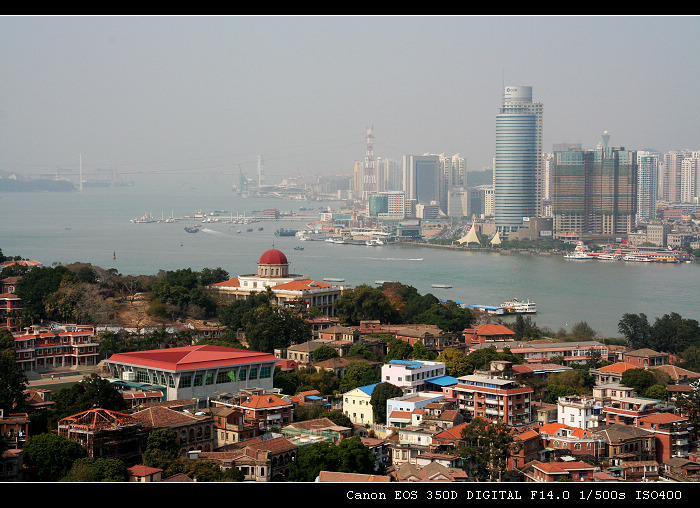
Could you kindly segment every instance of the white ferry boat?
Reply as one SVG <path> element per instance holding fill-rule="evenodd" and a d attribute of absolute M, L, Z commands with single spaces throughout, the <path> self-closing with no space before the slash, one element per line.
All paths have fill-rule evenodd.
<path fill-rule="evenodd" d="M 575 248 L 573 252 L 565 254 L 564 257 L 565 259 L 580 260 L 588 260 L 593 259 L 588 253 L 582 241 L 578 241 Z"/>
<path fill-rule="evenodd" d="M 506 314 L 513 314 L 536 313 L 537 309 L 536 303 L 529 300 L 523 301 L 514 298 L 505 302 L 501 304 L 501 306 Z"/>
<path fill-rule="evenodd" d="M 650 257 L 646 255 L 638 253 L 630 253 L 621 258 L 625 261 L 638 262 L 653 262 L 654 260 Z"/>

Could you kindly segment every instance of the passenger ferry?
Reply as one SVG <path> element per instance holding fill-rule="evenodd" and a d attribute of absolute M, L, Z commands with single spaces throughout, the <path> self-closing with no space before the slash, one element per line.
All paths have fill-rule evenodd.
<path fill-rule="evenodd" d="M 514 314 L 537 313 L 537 308 L 536 303 L 529 300 L 523 301 L 514 298 L 505 302 L 501 304 L 505 314 Z"/>

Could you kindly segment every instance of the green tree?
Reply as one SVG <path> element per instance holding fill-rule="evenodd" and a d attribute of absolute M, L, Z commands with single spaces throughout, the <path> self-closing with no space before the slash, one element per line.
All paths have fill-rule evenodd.
<path fill-rule="evenodd" d="M 251 349 L 259 351 L 272 353 L 276 348 L 287 348 L 290 344 L 302 343 L 311 339 L 312 335 L 311 325 L 301 317 L 281 307 L 266 305 L 262 305 L 247 312 L 243 317 L 242 322 L 246 339 Z"/>
<path fill-rule="evenodd" d="M 414 323 L 437 325 L 442 330 L 450 332 L 461 332 L 466 328 L 470 327 L 474 319 L 471 311 L 467 308 L 463 308 L 453 301 L 449 301 L 444 303 L 440 302 L 432 305 L 426 310 L 417 315 L 413 320 Z"/>
<path fill-rule="evenodd" d="M 75 461 L 86 456 L 87 452 L 79 443 L 72 441 L 61 435 L 52 433 L 45 433 L 29 437 L 23 447 L 23 455 L 27 476 L 30 481 L 59 481 L 70 469 Z"/>
<path fill-rule="evenodd" d="M 61 481 L 72 482 L 126 482 L 128 479 L 128 474 L 126 466 L 121 460 L 116 459 L 85 457 L 75 460 L 67 474 L 63 477 Z"/>
<path fill-rule="evenodd" d="M 637 314 L 625 313 L 618 324 L 618 331 L 626 338 L 629 345 L 635 349 L 652 347 L 652 328 L 648 321 L 647 316 L 643 313 Z"/>
<path fill-rule="evenodd" d="M 492 481 L 500 481 L 502 474 L 507 470 L 507 462 L 513 448 L 513 436 L 510 428 L 500 419 L 494 423 L 479 417 L 475 417 L 462 429 L 461 436 L 466 443 L 463 452 L 473 472 L 480 476 L 486 476 Z"/>
<path fill-rule="evenodd" d="M 621 384 L 634 389 L 640 395 L 657 382 L 653 373 L 649 370 L 638 368 L 633 369 L 627 369 L 623 374 L 621 380 Z"/>
<path fill-rule="evenodd" d="M 314 362 L 321 362 L 329 359 L 338 357 L 339 355 L 337 349 L 327 344 L 323 344 L 314 350 L 312 354 Z"/>
<path fill-rule="evenodd" d="M 590 327 L 585 321 L 580 321 L 573 325 L 571 335 L 575 340 L 580 341 L 587 341 L 594 340 L 598 333 Z"/>
<path fill-rule="evenodd" d="M 394 337 L 388 340 L 388 344 L 387 353 L 383 361 L 387 363 L 393 360 L 405 360 L 413 357 L 413 347 L 409 343 Z"/>
<path fill-rule="evenodd" d="M 52 318 L 46 309 L 46 301 L 53 293 L 59 289 L 62 281 L 67 280 L 74 280 L 74 275 L 64 266 L 60 265 L 55 267 L 36 267 L 24 274 L 22 278 L 18 283 L 16 288 L 15 293 L 22 301 L 23 305 L 23 309 L 22 313 L 30 320 L 38 320 Z"/>
<path fill-rule="evenodd" d="M 449 376 L 458 377 L 464 376 L 472 373 L 474 370 L 467 359 L 467 355 L 461 350 L 453 348 L 447 348 L 439 353 L 436 359 L 437 361 L 445 363 L 446 371 Z"/>
<path fill-rule="evenodd" d="M 337 314 L 341 322 L 353 325 L 359 325 L 360 321 L 367 320 L 377 320 L 384 323 L 391 322 L 397 322 L 397 313 L 392 307 L 388 298 L 379 288 L 374 288 L 368 285 L 364 284 L 350 289 L 346 289 L 339 298 L 335 301 L 334 306 Z"/>
<path fill-rule="evenodd" d="M 412 358 L 416 360 L 426 360 L 431 361 L 435 359 L 437 355 L 436 353 L 427 349 L 421 340 L 419 340 L 414 343 L 412 351 Z"/>
<path fill-rule="evenodd" d="M 66 416 L 79 413 L 94 408 L 98 408 L 116 411 L 124 411 L 128 407 L 126 402 L 120 393 L 109 380 L 103 378 L 93 372 L 90 376 L 85 376 L 81 382 L 59 389 L 54 395 L 55 408 L 58 416 Z"/>
<path fill-rule="evenodd" d="M 345 393 L 357 387 L 370 385 L 379 382 L 380 378 L 380 370 L 365 362 L 351 362 L 348 366 L 339 386 L 339 390 L 341 393 Z"/>
<path fill-rule="evenodd" d="M 143 462 L 145 466 L 166 469 L 175 461 L 180 457 L 181 449 L 176 433 L 172 430 L 168 428 L 155 429 L 150 433 L 147 441 L 146 448 L 143 454 Z"/>
<path fill-rule="evenodd" d="M 375 464 L 375 456 L 362 442 L 358 436 L 343 439 L 338 445 L 327 442 L 319 442 L 308 446 L 300 447 L 298 452 L 297 461 L 290 466 L 289 480 L 296 482 L 314 482 L 321 470 L 363 474 L 382 474 L 383 472 L 376 469 Z"/>
<path fill-rule="evenodd" d="M 350 418 L 344 413 L 340 410 L 330 410 L 323 414 L 323 416 L 329 419 L 334 423 L 339 426 L 353 428 L 353 424 Z"/>
<path fill-rule="evenodd" d="M 402 388 L 387 382 L 378 383 L 375 387 L 370 398 L 370 403 L 373 409 L 373 417 L 375 423 L 384 423 L 387 417 L 386 410 L 386 401 L 389 399 L 401 396 L 403 393 Z"/>

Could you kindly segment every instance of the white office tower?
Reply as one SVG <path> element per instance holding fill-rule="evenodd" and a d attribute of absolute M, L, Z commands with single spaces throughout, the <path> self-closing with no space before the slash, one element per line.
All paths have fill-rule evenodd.
<path fill-rule="evenodd" d="M 495 212 L 496 229 L 506 236 L 510 232 L 522 228 L 526 219 L 540 215 L 542 192 L 542 151 L 541 147 L 542 131 L 542 104 L 532 102 L 532 87 L 527 86 L 505 87 L 502 107 L 496 118 L 496 150 L 494 162 Z"/>
<path fill-rule="evenodd" d="M 659 154 L 653 152 L 641 151 L 637 153 L 637 164 L 638 168 L 637 181 L 637 211 L 636 218 L 637 222 L 653 220 L 656 218 L 656 207 L 658 183 Z"/>
<path fill-rule="evenodd" d="M 694 156 L 683 159 L 681 163 L 681 184 L 680 201 L 686 203 L 698 203 L 700 200 L 700 160 L 697 153 Z"/>

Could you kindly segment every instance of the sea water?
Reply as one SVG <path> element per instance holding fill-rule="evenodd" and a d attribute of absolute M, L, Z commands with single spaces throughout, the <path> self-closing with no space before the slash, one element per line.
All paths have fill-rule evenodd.
<path fill-rule="evenodd" d="M 369 246 L 298 240 L 294 237 L 275 236 L 276 228 L 303 229 L 307 223 L 288 219 L 248 224 L 227 224 L 224 219 L 257 215 L 265 209 L 316 215 L 340 202 L 301 201 L 292 199 L 244 198 L 233 192 L 230 182 L 210 179 L 169 179 L 164 181 L 151 180 L 128 187 L 90 188 L 68 193 L 0 193 L 0 248 L 6 256 L 18 255 L 50 266 L 56 263 L 84 262 L 107 269 L 113 268 L 122 274 L 156 274 L 160 270 L 223 268 L 232 276 L 255 273 L 260 254 L 273 247 L 283 251 L 290 262 L 290 273 L 303 274 L 320 281 L 326 278 L 345 279 L 337 284 L 352 286 L 395 280 L 414 287 L 421 293 L 468 304 L 497 305 L 511 298 L 528 299 L 537 303 L 538 313 L 530 317 L 538 326 L 570 330 L 575 323 L 584 321 L 605 337 L 619 337 L 618 322 L 625 313 L 645 313 L 650 321 L 674 311 L 686 318 L 700 319 L 699 291 L 700 263 L 663 264 L 564 260 L 562 256 L 466 251 L 402 245 Z M 174 222 L 134 223 L 132 219 L 149 214 L 155 219 L 208 213 L 219 210 L 218 222 L 201 223 L 201 219 Z M 186 233 L 183 226 L 200 224 L 199 233 Z"/>

